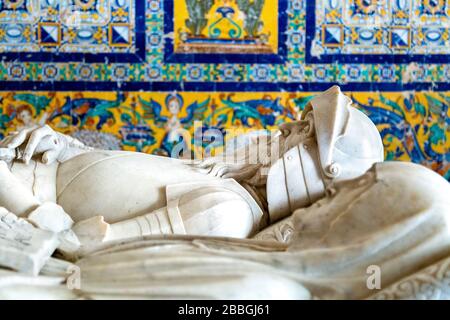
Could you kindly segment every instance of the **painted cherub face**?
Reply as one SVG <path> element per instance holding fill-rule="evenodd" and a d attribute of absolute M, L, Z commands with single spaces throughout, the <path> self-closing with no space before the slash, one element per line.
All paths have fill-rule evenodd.
<path fill-rule="evenodd" d="M 18 114 L 18 119 L 22 121 L 24 125 L 32 123 L 33 119 L 32 115 L 30 111 L 26 109 L 22 109 Z"/>
<path fill-rule="evenodd" d="M 180 105 L 177 99 L 170 99 L 170 101 L 168 103 L 168 108 L 169 112 L 173 115 L 178 115 L 180 111 L 181 106 Z"/>

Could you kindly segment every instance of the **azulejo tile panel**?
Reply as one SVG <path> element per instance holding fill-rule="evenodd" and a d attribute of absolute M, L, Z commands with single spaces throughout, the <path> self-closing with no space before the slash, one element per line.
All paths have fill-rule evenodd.
<path fill-rule="evenodd" d="M 321 61 L 321 55 L 325 58 L 344 61 L 356 58 L 351 55 L 366 54 L 365 61 L 371 63 L 375 59 L 395 58 L 399 61 L 449 61 L 449 32 L 450 22 L 448 1 L 444 0 L 349 0 L 345 1 L 331 0 L 309 0 L 308 9 L 313 12 L 306 14 L 310 17 L 309 32 L 313 33 L 307 46 L 309 62 Z M 375 58 L 366 55 L 378 55 Z"/>
<path fill-rule="evenodd" d="M 106 57 L 124 59 L 137 55 L 139 51 L 144 51 L 146 47 L 138 47 L 144 42 L 138 38 L 144 38 L 142 32 L 145 28 L 145 21 L 143 17 L 145 6 L 143 1 L 119 0 L 6 0 L 0 2 L 0 52 L 6 53 L 6 57 L 32 61 L 48 61 L 59 60 L 63 61 L 80 60 L 84 54 L 101 54 L 103 59 Z M 141 15 L 137 14 L 140 9 Z"/>
<path fill-rule="evenodd" d="M 60 131 L 74 136 L 90 144 L 109 149 L 121 149 L 146 152 L 161 155 L 169 155 L 176 144 L 183 140 L 193 153 L 199 153 L 206 148 L 210 150 L 221 149 L 223 139 L 219 136 L 204 135 L 201 145 L 194 145 L 193 137 L 212 129 L 225 134 L 225 140 L 250 130 L 273 129 L 281 123 L 295 119 L 315 93 L 283 92 L 266 92 L 262 93 L 242 92 L 73 92 L 5 92 L 0 95 L 0 129 L 3 134 L 28 126 L 45 123 Z M 374 93 L 349 92 L 356 106 L 368 115 L 380 130 L 385 147 L 385 156 L 387 160 L 413 161 L 428 166 L 450 180 L 450 156 L 448 152 L 450 113 L 448 106 L 450 102 L 450 92 L 400 93 L 396 92 Z"/>
<path fill-rule="evenodd" d="M 169 118 L 177 119 L 188 132 L 196 131 L 188 111 L 198 107 L 196 114 L 206 125 L 225 131 L 234 126 L 253 130 L 272 127 L 284 121 L 291 121 L 310 97 L 336 83 L 353 96 L 357 106 L 369 114 L 380 130 L 384 140 L 387 158 L 420 162 L 449 178 L 449 141 L 450 45 L 450 1 L 444 0 L 110 0 L 0 0 L 0 133 L 4 136 L 9 131 L 38 122 L 51 124 L 56 129 L 95 142 L 102 138 L 111 147 L 162 154 L 166 154 L 180 135 L 171 131 L 164 121 Z M 174 115 L 169 112 L 168 104 L 173 106 Z M 159 118 L 152 110 L 162 110 Z"/>
<path fill-rule="evenodd" d="M 200 2 L 192 0 L 184 1 L 165 1 L 165 14 L 164 29 L 165 33 L 174 33 L 174 42 L 166 42 L 165 51 L 165 60 L 172 62 L 184 62 L 188 60 L 207 63 L 234 62 L 282 63 L 285 59 L 286 47 L 287 15 L 285 14 L 287 7 L 287 0 L 261 0 L 253 1 L 241 0 L 237 1 L 219 0 L 208 0 Z"/>
<path fill-rule="evenodd" d="M 180 82 L 205 84 L 202 90 L 232 88 L 228 85 L 220 86 L 225 82 L 238 82 L 251 88 L 253 82 L 263 83 L 257 90 L 321 90 L 331 83 L 355 83 L 359 85 L 347 85 L 348 90 L 388 90 L 417 89 L 448 90 L 450 77 L 448 27 L 449 9 L 439 10 L 441 1 L 432 0 L 257 0 L 214 0 L 208 1 L 186 0 L 98 0 L 94 1 L 82 0 L 23 0 L 3 3 L 0 27 L 0 82 L 21 81 L 13 84 L 4 83 L 4 88 L 41 88 L 47 90 L 79 90 L 79 83 L 96 82 L 90 89 L 101 90 L 127 88 L 132 90 L 167 89 L 181 88 Z M 25 22 L 15 23 L 10 21 L 21 12 Z M 58 8 L 59 13 L 49 8 Z"/>

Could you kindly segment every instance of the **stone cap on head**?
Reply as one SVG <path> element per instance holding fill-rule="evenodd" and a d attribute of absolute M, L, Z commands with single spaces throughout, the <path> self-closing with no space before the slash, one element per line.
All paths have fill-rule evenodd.
<path fill-rule="evenodd" d="M 354 148 L 346 148 L 347 156 L 363 159 L 368 159 L 373 158 L 374 162 L 383 161 L 383 147 L 380 135 L 376 127 L 370 119 L 363 113 L 352 106 L 352 100 L 343 94 L 339 86 L 334 86 L 326 91 L 318 95 L 309 102 L 302 114 L 301 119 L 305 120 L 308 114 L 312 112 L 314 123 L 316 138 L 319 150 L 320 163 L 324 174 L 329 178 L 335 178 L 341 174 L 340 166 L 343 165 L 338 163 L 337 147 L 337 142 L 342 139 L 341 145 L 352 146 Z"/>

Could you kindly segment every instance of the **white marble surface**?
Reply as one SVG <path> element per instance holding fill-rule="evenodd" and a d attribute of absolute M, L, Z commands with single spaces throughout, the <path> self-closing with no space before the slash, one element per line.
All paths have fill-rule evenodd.
<path fill-rule="evenodd" d="M 307 299 L 338 299 L 447 297 L 448 264 L 444 261 L 450 254 L 450 184 L 436 173 L 419 165 L 397 162 L 382 162 L 382 144 L 377 130 L 367 117 L 355 109 L 336 86 L 311 101 L 299 121 L 283 125 L 269 140 L 263 139 L 252 147 L 236 151 L 231 162 L 228 157 L 217 157 L 194 163 L 129 152 L 93 150 L 46 127 L 28 129 L 11 136 L 0 143 L 0 218 L 0 265 L 23 272 L 1 271 L 0 276 L 0 298 L 36 297 L 44 290 L 41 297 L 72 298 L 138 298 Z M 378 292 L 368 285 L 369 270 L 380 270 Z M 42 275 L 29 282 L 26 273 L 36 275 L 41 270 Z M 417 286 L 403 294 L 399 292 L 409 285 Z M 260 154 L 260 147 L 269 147 L 270 152 Z M 24 235 L 28 242 L 20 242 Z M 57 248 L 56 256 L 49 258 Z"/>

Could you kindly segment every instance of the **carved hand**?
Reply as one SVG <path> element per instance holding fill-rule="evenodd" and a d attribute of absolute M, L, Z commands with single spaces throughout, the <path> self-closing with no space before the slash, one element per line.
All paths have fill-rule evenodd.
<path fill-rule="evenodd" d="M 9 163 L 15 159 L 16 159 L 16 150 L 14 149 L 4 148 L 0 147 L 0 161 L 5 161 L 3 162 Z"/>
<path fill-rule="evenodd" d="M 67 147 L 67 140 L 65 136 L 56 132 L 47 125 L 39 127 L 33 127 L 24 129 L 19 132 L 15 132 L 0 142 L 0 160 L 9 161 L 16 159 L 21 159 L 28 164 L 32 157 L 39 154 L 42 154 L 42 162 L 46 164 L 50 164 L 60 159 L 61 155 Z"/>

